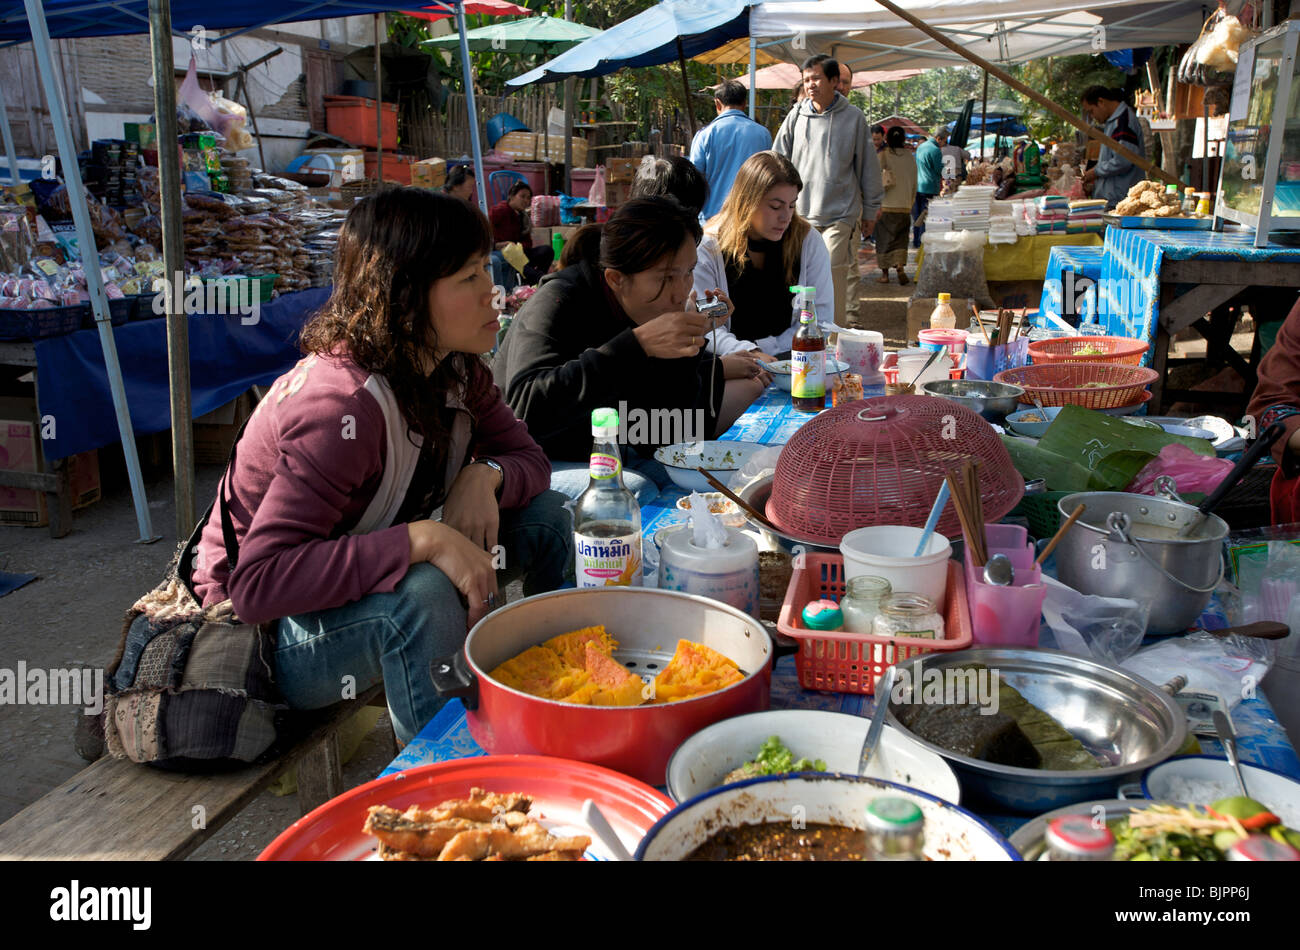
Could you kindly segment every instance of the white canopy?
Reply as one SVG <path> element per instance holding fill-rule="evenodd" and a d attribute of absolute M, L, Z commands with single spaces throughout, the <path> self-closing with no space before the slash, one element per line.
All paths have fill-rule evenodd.
<path fill-rule="evenodd" d="M 1203 21 L 1203 2 L 1132 0 L 896 0 L 896 4 L 994 63 L 1009 64 L 1052 56 L 1192 42 L 1199 32 Z M 759 46 L 786 60 L 797 61 L 815 53 L 829 53 L 855 69 L 929 68 L 964 64 L 968 61 L 937 43 L 872 0 L 787 0 L 757 4 L 751 8 L 750 33 Z"/>

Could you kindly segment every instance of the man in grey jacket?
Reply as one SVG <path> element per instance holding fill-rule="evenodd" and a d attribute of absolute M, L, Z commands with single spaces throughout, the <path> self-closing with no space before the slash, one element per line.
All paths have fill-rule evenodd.
<path fill-rule="evenodd" d="M 840 77 L 839 63 L 826 55 L 816 55 L 803 63 L 805 97 L 789 112 L 774 140 L 773 149 L 793 162 L 805 184 L 798 198 L 798 210 L 821 234 L 831 255 L 833 280 L 835 284 L 835 323 L 847 326 L 846 316 L 856 318 L 858 312 L 857 269 L 854 235 L 860 221 L 863 236 L 870 236 L 882 198 L 881 172 L 865 115 L 835 90 Z"/>

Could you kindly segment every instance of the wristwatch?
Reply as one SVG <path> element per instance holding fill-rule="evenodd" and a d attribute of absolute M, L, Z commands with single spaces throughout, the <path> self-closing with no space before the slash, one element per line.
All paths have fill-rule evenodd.
<path fill-rule="evenodd" d="M 495 470 L 501 477 L 495 492 L 497 498 L 501 498 L 502 489 L 504 485 L 504 469 L 499 463 L 491 459 L 483 458 L 475 459 L 474 464 L 483 464 Z"/>

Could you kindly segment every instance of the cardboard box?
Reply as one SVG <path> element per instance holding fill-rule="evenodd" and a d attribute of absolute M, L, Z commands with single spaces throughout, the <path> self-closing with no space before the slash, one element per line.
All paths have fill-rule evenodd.
<path fill-rule="evenodd" d="M 227 461 L 240 427 L 252 412 L 256 404 L 251 392 L 245 392 L 231 402 L 204 416 L 196 418 L 193 425 L 194 456 L 196 464 L 213 464 L 224 465 Z"/>
<path fill-rule="evenodd" d="M 565 160 L 565 145 L 563 137 L 552 136 L 549 141 L 549 151 L 540 137 L 536 143 L 537 153 L 536 160 L 562 164 Z M 576 137 L 572 138 L 572 148 L 573 168 L 586 168 L 587 162 L 588 144 L 585 138 Z"/>
<path fill-rule="evenodd" d="M 627 181 L 606 182 L 606 207 L 614 209 L 619 207 L 629 199 L 632 183 Z"/>
<path fill-rule="evenodd" d="M 431 189 L 441 188 L 445 184 L 447 175 L 445 159 L 435 157 L 413 163 L 410 168 L 410 182 L 413 186 Z"/>
<path fill-rule="evenodd" d="M 929 319 L 937 303 L 937 298 L 914 298 L 909 301 L 906 322 L 906 338 L 909 344 L 916 344 L 919 331 L 929 327 Z"/>
<path fill-rule="evenodd" d="M 520 131 L 514 131 L 505 134 L 495 143 L 494 150 L 507 155 L 518 161 L 532 161 L 537 158 L 538 142 L 539 137 L 536 133 Z"/>
<path fill-rule="evenodd" d="M 383 181 L 404 185 L 411 185 L 411 169 L 415 160 L 414 156 L 385 152 L 383 158 Z M 378 170 L 379 155 L 377 151 L 367 151 L 365 162 L 365 174 L 368 179 L 378 178 Z"/>
<path fill-rule="evenodd" d="M 5 398 L 0 400 L 0 449 L 0 467 L 7 471 L 26 472 L 39 472 L 44 470 L 37 441 L 40 435 L 34 398 Z M 45 493 L 34 490 L 0 486 L 0 524 L 39 527 L 47 525 L 49 519 Z M 74 510 L 84 508 L 101 499 L 101 489 L 97 450 L 90 450 L 67 459 L 70 482 L 70 503 Z"/>
<path fill-rule="evenodd" d="M 605 161 L 607 183 L 624 182 L 632 182 L 641 161 L 641 157 L 630 158 L 614 157 Z"/>

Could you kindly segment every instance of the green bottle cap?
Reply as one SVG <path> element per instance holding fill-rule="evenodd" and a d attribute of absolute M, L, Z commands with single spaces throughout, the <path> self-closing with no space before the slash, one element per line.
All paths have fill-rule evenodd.
<path fill-rule="evenodd" d="M 883 830 L 907 830 L 921 823 L 923 819 L 922 813 L 918 806 L 909 800 L 890 796 L 873 799 L 867 806 L 866 811 L 868 825 Z"/>
<path fill-rule="evenodd" d="M 805 627 L 812 630 L 831 631 L 841 629 L 843 625 L 842 613 L 837 603 L 828 599 L 822 599 L 808 603 L 802 611 L 802 617 Z"/>
<path fill-rule="evenodd" d="M 599 408 L 592 411 L 591 421 L 593 428 L 617 428 L 619 424 L 618 410 L 614 408 Z"/>

